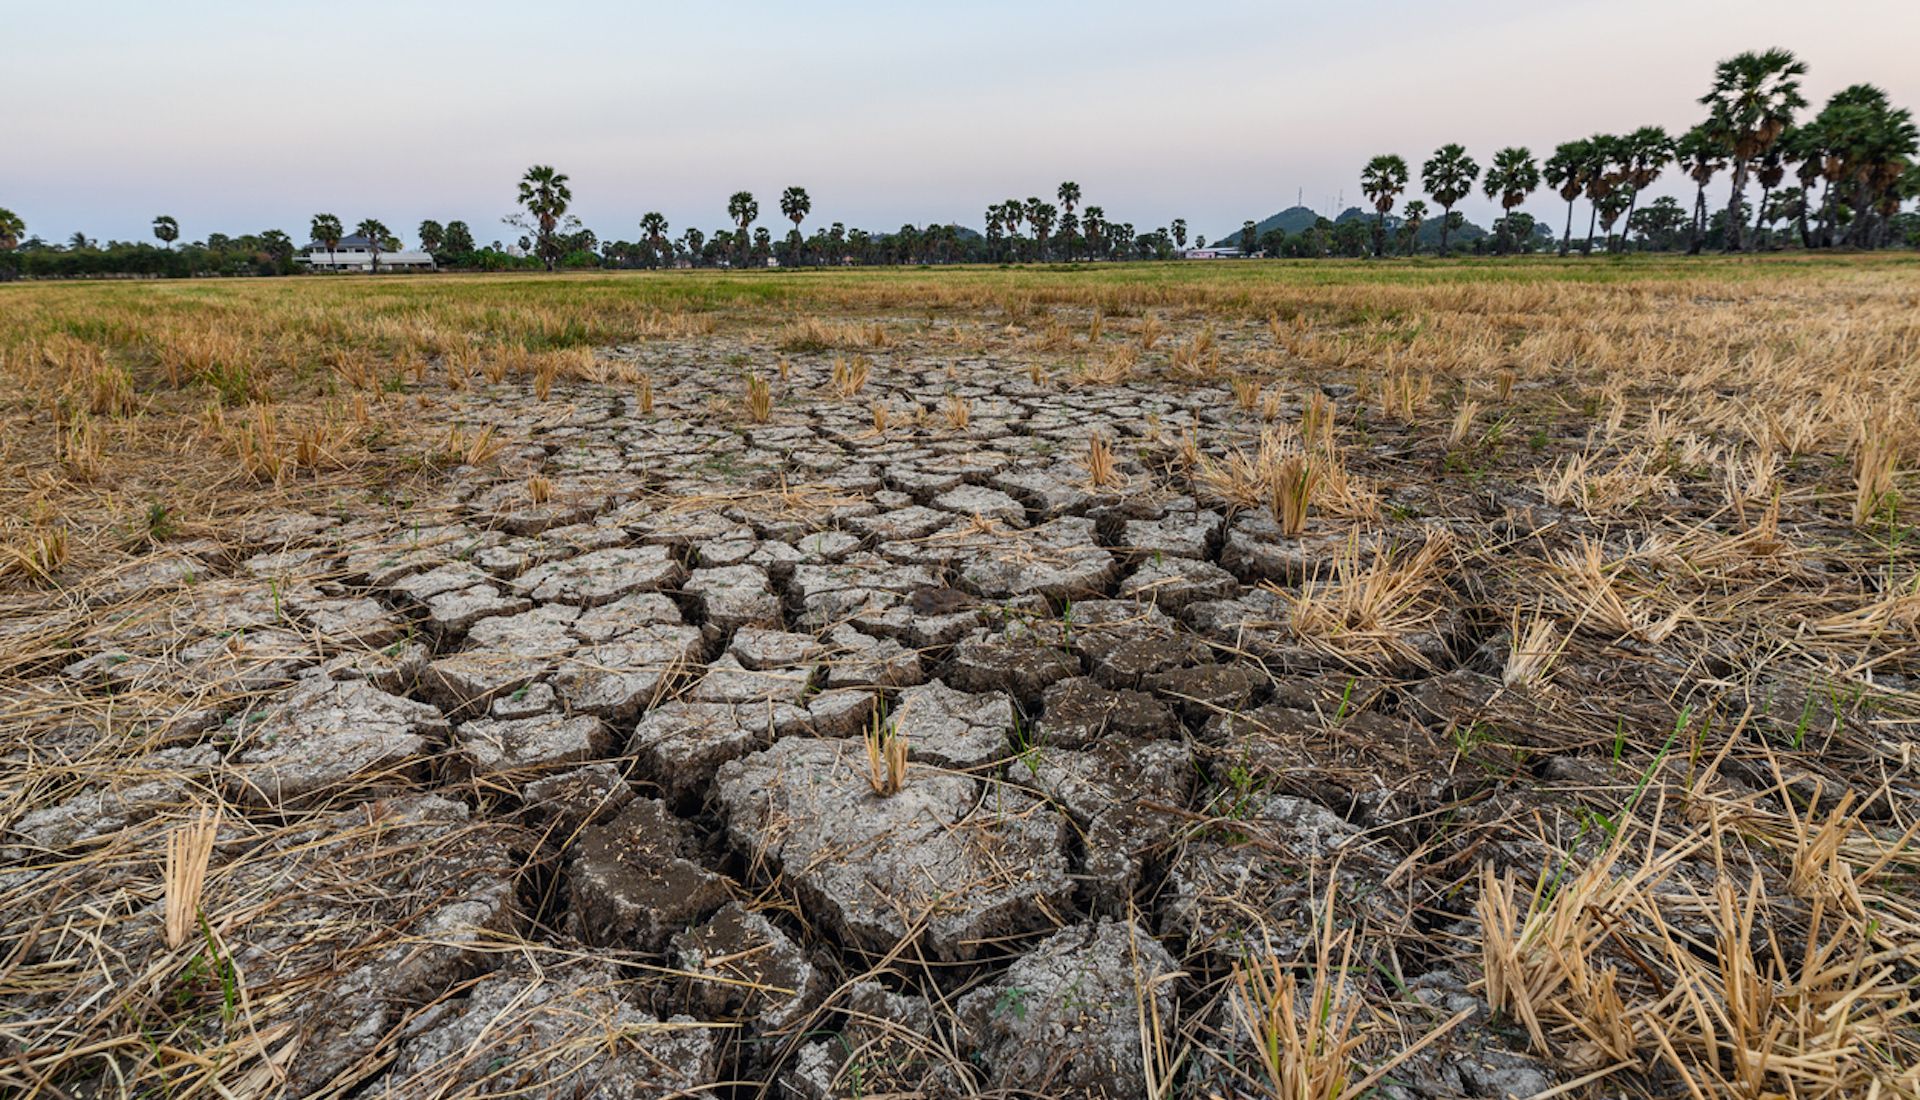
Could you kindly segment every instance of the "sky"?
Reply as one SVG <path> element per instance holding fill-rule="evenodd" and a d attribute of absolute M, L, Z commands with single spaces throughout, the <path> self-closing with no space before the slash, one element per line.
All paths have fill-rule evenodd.
<path fill-rule="evenodd" d="M 814 202 L 807 229 L 834 221 L 872 230 L 949 221 L 979 229 L 989 202 L 1053 194 L 1060 180 L 1077 180 L 1087 203 L 1144 231 L 1183 216 L 1194 233 L 1217 235 L 1301 201 L 1329 215 L 1359 203 L 1358 170 L 1375 153 L 1398 152 L 1414 167 L 1442 142 L 1461 141 L 1484 165 L 1498 146 L 1522 144 L 1544 157 L 1560 140 L 1658 123 L 1678 132 L 1698 120 L 1715 61 L 1742 50 L 1786 46 L 1810 65 L 1804 91 L 1816 105 L 1848 83 L 1875 82 L 1899 104 L 1920 110 L 1920 4 L 1912 0 L 1460 0 L 1444 5 L 1372 0 L 1308 5 L 1275 0 L 917 3 L 877 0 L 785 2 L 364 2 L 0 0 L 8 47 L 0 71 L 0 202 L 44 238 L 148 239 L 154 215 L 177 216 L 184 241 L 279 227 L 302 241 L 312 214 L 378 218 L 411 243 L 421 219 L 466 220 L 482 243 L 519 236 L 503 224 L 526 166 L 550 163 L 571 176 L 575 212 L 604 239 L 638 239 L 641 214 L 660 210 L 676 232 L 725 226 L 727 195 L 745 188 L 760 198 L 761 224 L 784 231 L 776 200 L 786 185 L 805 186 Z M 1524 208 L 1558 226 L 1565 205 L 1543 192 Z M 1496 211 L 1478 196 L 1460 209 L 1484 225 Z M 1673 171 L 1659 190 L 1682 195 L 1684 181 Z"/>

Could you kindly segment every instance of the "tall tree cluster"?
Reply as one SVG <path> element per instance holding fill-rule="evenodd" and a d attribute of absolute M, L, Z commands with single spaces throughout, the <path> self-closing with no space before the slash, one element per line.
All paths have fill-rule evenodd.
<path fill-rule="evenodd" d="M 1592 253 L 1598 235 L 1605 250 L 1685 247 L 1696 253 L 1716 244 L 1730 253 L 1783 246 L 1773 226 L 1791 223 L 1802 247 L 1872 248 L 1901 243 L 1894 231 L 1903 201 L 1920 196 L 1919 140 L 1910 110 L 1894 107 L 1882 89 L 1861 83 L 1838 92 L 1811 118 L 1801 84 L 1808 66 L 1789 51 L 1776 48 L 1739 54 L 1717 64 L 1710 87 L 1698 102 L 1706 117 L 1676 137 L 1652 124 L 1621 134 L 1596 134 L 1562 143 L 1541 163 L 1523 146 L 1498 150 L 1484 176 L 1484 194 L 1502 207 L 1495 248 L 1507 252 L 1533 232 L 1516 209 L 1544 184 L 1568 204 L 1558 252 L 1566 256 L 1574 247 L 1574 207 L 1584 198 L 1589 210 L 1581 252 Z M 1462 146 L 1448 143 L 1422 164 L 1421 186 L 1443 213 L 1438 250 L 1445 255 L 1456 218 L 1453 206 L 1470 192 L 1481 168 Z M 1377 211 L 1375 255 L 1396 194 L 1382 168 L 1400 158 L 1376 155 L 1361 171 L 1361 185 Z M 1673 166 L 1694 184 L 1691 215 L 1668 197 L 1640 206 L 1641 196 Z M 1716 208 L 1709 187 L 1724 173 L 1727 199 Z"/>

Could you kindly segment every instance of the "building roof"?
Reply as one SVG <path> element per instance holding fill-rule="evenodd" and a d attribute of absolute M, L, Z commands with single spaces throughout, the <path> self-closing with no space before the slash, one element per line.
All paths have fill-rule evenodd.
<path fill-rule="evenodd" d="M 363 235 L 355 234 L 341 237 L 335 245 L 336 251 L 355 247 L 364 248 L 370 247 L 373 242 Z M 324 252 L 329 249 L 325 241 L 313 241 L 306 246 L 306 250 Z"/>
<path fill-rule="evenodd" d="M 331 263 L 337 266 L 368 265 L 374 260 L 370 252 L 355 253 L 337 252 L 330 258 L 323 247 L 303 253 L 296 257 L 299 262 L 314 263 L 324 266 Z M 382 251 L 379 255 L 379 262 L 383 266 L 430 265 L 435 263 L 434 258 L 426 252 L 417 250 L 399 250 L 395 251 Z"/>

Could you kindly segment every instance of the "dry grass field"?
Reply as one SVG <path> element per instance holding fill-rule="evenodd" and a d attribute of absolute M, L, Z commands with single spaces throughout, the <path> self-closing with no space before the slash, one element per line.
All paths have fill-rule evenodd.
<path fill-rule="evenodd" d="M 0 287 L 0 1093 L 20 1096 L 1171 1097 L 1920 1097 L 1920 532 L 1920 262 L 1902 256 L 1807 259 L 1339 263 L 43 284 Z"/>

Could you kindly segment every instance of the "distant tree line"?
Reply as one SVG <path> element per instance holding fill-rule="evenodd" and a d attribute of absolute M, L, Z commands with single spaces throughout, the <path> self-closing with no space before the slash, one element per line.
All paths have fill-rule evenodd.
<path fill-rule="evenodd" d="M 1544 184 L 1567 204 L 1558 254 L 1594 252 L 1597 234 L 1605 251 L 1805 248 L 1920 246 L 1920 217 L 1900 210 L 1906 200 L 1920 196 L 1920 134 L 1908 109 L 1893 106 L 1884 91 L 1871 84 L 1854 84 L 1834 94 L 1819 113 L 1808 116 L 1800 82 L 1808 67 L 1788 50 L 1777 49 L 1739 54 L 1718 64 L 1710 90 L 1699 99 L 1707 117 L 1677 137 L 1658 126 L 1644 126 L 1624 134 L 1598 134 L 1560 144 L 1542 163 L 1524 146 L 1497 150 L 1482 177 L 1480 165 L 1458 144 L 1443 145 L 1421 166 L 1420 185 L 1444 213 L 1439 251 L 1448 252 L 1446 231 L 1456 225 L 1453 205 L 1471 194 L 1476 181 L 1504 213 L 1496 224 L 1496 251 L 1512 251 L 1534 241 L 1531 218 L 1514 210 Z M 1408 163 L 1395 154 L 1375 156 L 1362 170 L 1361 187 L 1378 213 L 1371 246 L 1376 256 L 1388 252 L 1387 221 L 1398 197 L 1411 184 Z M 1673 166 L 1695 184 L 1692 210 L 1664 195 L 1640 207 L 1639 196 Z M 1582 240 L 1575 246 L 1575 206 L 1585 199 L 1588 216 Z M 1723 171 L 1729 188 L 1723 204 L 1710 200 L 1709 187 Z M 1425 212 L 1424 202 L 1409 201 L 1405 221 L 1417 223 Z"/>
<path fill-rule="evenodd" d="M 1920 247 L 1920 214 L 1902 211 L 1903 202 L 1920 196 L 1920 137 L 1911 114 L 1870 83 L 1848 86 L 1810 116 L 1800 86 L 1807 66 L 1785 49 L 1743 53 L 1717 64 L 1700 123 L 1676 137 L 1657 125 L 1563 142 L 1542 161 L 1526 146 L 1499 148 L 1484 167 L 1459 144 L 1444 144 L 1421 164 L 1417 180 L 1425 197 L 1399 203 L 1415 180 L 1408 161 L 1392 153 L 1373 157 L 1359 180 L 1374 213 L 1315 218 L 1294 232 L 1249 221 L 1225 244 L 1245 254 L 1297 258 L 1472 253 L 1718 250 Z M 690 226 L 677 235 L 660 212 L 645 213 L 632 240 L 602 240 L 573 214 L 569 177 L 549 165 L 535 165 L 518 181 L 517 212 L 501 220 L 519 234 L 514 243 L 479 245 L 465 221 L 421 221 L 419 244 L 443 268 L 479 270 L 1124 261 L 1173 258 L 1189 246 L 1184 218 L 1151 230 L 1111 219 L 1100 205 L 1084 205 L 1078 183 L 1061 182 L 1052 197 L 1010 198 L 985 207 L 982 232 L 942 223 L 873 233 L 836 222 L 805 232 L 813 202 L 804 187 L 786 187 L 776 205 L 790 227 L 779 237 L 761 224 L 759 200 L 744 190 L 727 199 L 728 224 L 709 233 Z M 332 252 L 350 234 L 332 213 L 313 216 L 307 250 L 277 228 L 235 237 L 215 233 L 177 246 L 182 227 L 171 215 L 153 219 L 155 243 L 93 240 L 78 232 L 58 243 L 31 236 L 19 215 L 0 207 L 0 277 L 278 275 L 300 271 L 306 250 Z M 369 243 L 373 268 L 402 244 L 379 219 L 365 218 L 351 232 Z M 1502 211 L 1490 235 L 1470 225 L 1456 208 L 1477 188 Z M 1559 234 L 1518 208 L 1543 188 L 1567 204 Z M 1669 196 L 1640 199 L 1670 169 L 1684 173 L 1695 189 L 1691 209 Z M 1709 193 L 1723 173 L 1728 187 L 1724 202 Z M 1576 213 L 1584 200 L 1588 218 L 1577 239 Z"/>

